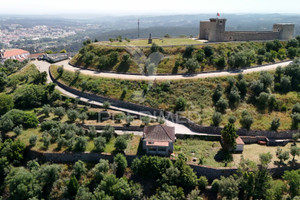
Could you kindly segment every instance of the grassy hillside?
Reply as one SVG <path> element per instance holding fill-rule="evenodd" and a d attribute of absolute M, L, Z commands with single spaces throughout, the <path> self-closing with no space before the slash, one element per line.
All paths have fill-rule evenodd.
<path fill-rule="evenodd" d="M 59 81 L 81 90 L 109 97 L 165 110 L 174 111 L 176 102 L 179 97 L 183 98 L 187 103 L 182 115 L 187 116 L 198 124 L 209 125 L 212 123 L 212 117 L 217 107 L 213 102 L 212 97 L 218 84 L 222 87 L 221 96 L 228 104 L 229 96 L 226 91 L 230 87 L 230 83 L 233 81 L 234 85 L 238 85 L 244 80 L 247 90 L 245 98 L 241 97 L 236 106 L 227 106 L 222 116 L 222 120 L 220 125 L 225 125 L 229 116 L 236 116 L 235 126 L 241 127 L 240 119 L 242 118 L 242 111 L 247 110 L 253 118 L 254 122 L 251 127 L 253 129 L 270 129 L 270 124 L 274 118 L 280 118 L 280 123 L 279 130 L 286 130 L 291 129 L 292 123 L 291 115 L 293 106 L 299 101 L 299 96 L 295 89 L 290 89 L 285 92 L 279 92 L 277 73 L 273 72 L 267 73 L 258 73 L 248 74 L 243 77 L 237 76 L 233 79 L 227 79 L 229 77 L 186 80 L 144 82 L 146 81 L 134 81 L 114 79 L 110 79 L 88 76 L 80 74 L 77 78 L 74 72 L 64 70 L 63 74 L 59 77 Z M 261 109 L 257 103 L 259 102 L 260 94 L 267 92 L 268 96 L 267 102 L 272 102 L 272 108 L 271 103 L 267 105 L 267 108 Z M 299 75 L 299 73 L 290 72 L 296 76 L 290 77 L 292 85 L 296 85 L 299 92 L 299 85 L 295 77 Z M 54 77 L 58 77 L 57 66 L 51 66 L 51 72 Z M 263 83 L 269 78 L 271 83 L 264 88 Z M 299 70 L 300 64 L 295 67 L 285 72 Z M 262 86 L 258 93 L 256 89 Z M 284 73 L 279 77 L 285 77 Z"/>
<path fill-rule="evenodd" d="M 198 73 L 208 71 L 242 68 L 285 60 L 299 56 L 300 52 L 299 40 L 292 40 L 288 42 L 272 41 L 274 42 L 240 42 L 228 43 L 210 44 L 197 46 L 185 46 L 182 44 L 189 45 L 195 44 L 201 42 L 185 38 L 165 38 L 162 40 L 156 39 L 150 48 L 140 48 L 137 46 L 147 46 L 147 40 L 123 40 L 120 38 L 111 40 L 111 42 L 105 42 L 86 44 L 72 60 L 70 63 L 74 65 L 101 71 L 112 71 L 126 73 L 157 74 L 166 73 L 170 74 L 185 73 Z M 167 47 L 162 45 L 179 45 L 175 47 Z"/>

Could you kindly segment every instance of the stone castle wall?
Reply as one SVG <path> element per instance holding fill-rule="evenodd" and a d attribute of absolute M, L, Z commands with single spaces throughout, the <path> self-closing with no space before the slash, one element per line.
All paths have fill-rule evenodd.
<path fill-rule="evenodd" d="M 264 40 L 270 40 L 279 39 L 280 32 L 264 31 L 246 31 L 226 31 L 224 35 L 224 40 L 227 41 L 245 41 Z"/>

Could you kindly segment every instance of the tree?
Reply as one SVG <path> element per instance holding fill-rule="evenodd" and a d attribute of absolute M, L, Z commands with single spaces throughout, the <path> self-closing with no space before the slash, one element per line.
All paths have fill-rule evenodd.
<path fill-rule="evenodd" d="M 195 47 L 193 46 L 187 46 L 183 55 L 183 57 L 187 58 L 191 58 L 192 56 L 193 51 L 194 53 Z"/>
<path fill-rule="evenodd" d="M 125 114 L 123 113 L 117 113 L 115 116 L 116 123 L 121 123 L 121 120 L 125 119 Z"/>
<path fill-rule="evenodd" d="M 83 112 L 79 114 L 78 117 L 81 121 L 82 123 L 83 125 L 85 121 L 85 120 L 89 119 L 88 118 L 87 114 L 85 113 L 87 112 Z"/>
<path fill-rule="evenodd" d="M 190 60 L 189 58 L 185 64 L 185 66 L 188 70 L 188 73 L 195 73 L 196 70 L 200 68 L 200 66 L 198 62 L 195 58 L 190 58 Z"/>
<path fill-rule="evenodd" d="M 211 46 L 205 46 L 204 49 L 205 56 L 208 58 L 214 54 L 214 48 Z"/>
<path fill-rule="evenodd" d="M 143 122 L 145 126 L 148 125 L 149 125 L 150 121 L 150 117 L 146 116 L 142 116 L 144 117 L 141 117 L 141 121 Z"/>
<path fill-rule="evenodd" d="M 285 161 L 289 159 L 289 151 L 284 151 L 280 148 L 278 146 L 276 153 L 277 158 L 280 160 L 280 164 L 284 164 L 284 160 Z"/>
<path fill-rule="evenodd" d="M 60 166 L 56 164 L 52 164 L 52 165 L 41 166 L 37 173 L 37 181 L 38 179 L 42 188 L 43 193 L 43 197 L 47 198 L 49 195 L 52 189 L 55 182 L 56 181 L 59 179 L 60 171 L 61 173 L 61 168 Z"/>
<path fill-rule="evenodd" d="M 272 154 L 271 156 L 270 152 L 266 153 L 259 154 L 260 164 L 266 168 L 268 166 L 272 159 Z"/>
<path fill-rule="evenodd" d="M 249 130 L 254 121 L 254 120 L 250 113 L 246 110 L 245 109 L 242 113 L 242 118 L 240 120 L 240 124 L 241 124 L 243 128 L 245 128 Z"/>
<path fill-rule="evenodd" d="M 187 199 L 188 200 L 203 200 L 202 196 L 201 198 L 200 195 L 200 190 L 197 188 L 193 190 L 188 194 Z"/>
<path fill-rule="evenodd" d="M 95 182 L 98 183 L 103 179 L 104 175 L 108 172 L 110 168 L 109 163 L 107 160 L 101 159 L 100 158 L 99 163 L 96 164 L 92 170 L 92 172 Z"/>
<path fill-rule="evenodd" d="M 87 144 L 87 139 L 85 137 L 81 136 L 79 137 L 78 138 L 77 136 L 75 145 L 74 149 L 77 151 L 84 152 L 86 148 Z"/>
<path fill-rule="evenodd" d="M 220 122 L 221 124 L 222 118 L 222 114 L 218 112 L 214 112 L 213 116 L 212 117 L 212 125 L 215 126 L 219 126 Z"/>
<path fill-rule="evenodd" d="M 217 111 L 224 114 L 225 112 L 226 114 L 226 110 L 228 107 L 228 101 L 224 99 L 221 97 L 216 104 L 216 111 Z"/>
<path fill-rule="evenodd" d="M 111 139 L 115 132 L 114 128 L 108 125 L 108 126 L 105 127 L 101 134 L 101 136 L 105 137 L 107 142 Z"/>
<path fill-rule="evenodd" d="M 291 154 L 293 158 L 292 159 L 293 164 L 295 167 L 295 160 L 296 162 L 295 158 L 296 156 L 300 156 L 300 148 L 298 147 L 296 146 L 298 145 L 293 145 L 295 146 L 291 146 L 290 153 Z"/>
<path fill-rule="evenodd" d="M 297 53 L 297 49 L 293 47 L 289 47 L 288 49 L 288 53 L 287 54 L 290 59 L 294 59 L 292 58 L 296 57 Z"/>
<path fill-rule="evenodd" d="M 228 96 L 229 104 L 231 108 L 236 108 L 238 105 L 240 101 L 241 97 L 240 98 L 240 93 L 237 87 L 233 86 L 235 87 L 232 87 L 230 92 Z"/>
<path fill-rule="evenodd" d="M 216 104 L 222 96 L 223 89 L 221 85 L 219 83 L 216 88 L 212 97 L 214 104 Z"/>
<path fill-rule="evenodd" d="M 80 179 L 81 176 L 87 173 L 87 168 L 85 167 L 85 163 L 82 161 L 80 160 L 76 162 L 73 166 L 72 175 L 76 177 L 76 179 Z"/>
<path fill-rule="evenodd" d="M 299 137 L 300 139 L 300 133 L 294 133 L 292 136 L 294 145 L 296 145 L 296 142 L 297 144 Z"/>
<path fill-rule="evenodd" d="M 31 146 L 35 146 L 37 141 L 37 136 L 35 135 L 31 135 L 29 139 L 29 143 Z"/>
<path fill-rule="evenodd" d="M 239 187 L 238 182 L 232 177 L 234 176 L 228 176 L 230 177 L 226 178 L 222 176 L 219 182 L 219 192 L 222 198 L 229 199 L 236 199 L 238 196 L 239 191 Z"/>
<path fill-rule="evenodd" d="M 130 126 L 132 121 L 134 120 L 134 117 L 130 115 L 127 115 L 126 118 L 127 126 Z"/>
<path fill-rule="evenodd" d="M 70 109 L 69 111 L 68 109 L 67 115 L 70 122 L 75 122 L 79 115 L 78 111 L 74 109 Z"/>
<path fill-rule="evenodd" d="M 242 99 L 244 99 L 247 93 L 248 89 L 248 83 L 242 75 L 241 77 L 236 84 L 236 86 L 238 89 L 240 93 Z"/>
<path fill-rule="evenodd" d="M 291 197 L 299 196 L 300 194 L 300 184 L 299 186 L 300 180 L 300 170 L 292 170 L 290 171 L 285 171 L 283 176 L 282 177 L 284 180 L 288 182 L 290 194 L 291 194 Z"/>
<path fill-rule="evenodd" d="M 60 119 L 65 115 L 65 109 L 62 107 L 57 107 L 55 108 L 54 109 L 54 115 L 58 116 L 59 120 Z"/>
<path fill-rule="evenodd" d="M 106 100 L 103 104 L 103 107 L 106 111 L 110 108 L 111 104 L 107 101 Z"/>
<path fill-rule="evenodd" d="M 125 138 L 121 136 L 120 136 L 118 137 L 117 138 L 115 144 L 116 145 L 114 145 L 117 152 L 123 152 L 127 147 L 127 142 Z"/>
<path fill-rule="evenodd" d="M 7 76 L 4 72 L 0 72 L 0 91 L 1 93 L 4 89 L 6 84 L 7 84 L 8 80 Z"/>
<path fill-rule="evenodd" d="M 46 150 L 48 150 L 50 143 L 50 138 L 47 136 L 43 136 L 42 140 L 43 142 L 43 144 Z"/>
<path fill-rule="evenodd" d="M 57 73 L 61 76 L 62 75 L 64 71 L 64 67 L 62 66 L 61 66 L 57 68 Z"/>
<path fill-rule="evenodd" d="M 9 189 L 10 199 L 27 200 L 31 198 L 38 198 L 39 194 L 43 191 L 41 191 L 41 187 L 37 180 L 35 179 L 34 175 L 22 167 L 18 167 L 20 168 L 13 168 L 10 172 L 6 178 L 6 181 Z"/>
<path fill-rule="evenodd" d="M 289 41 L 288 39 L 287 46 L 288 47 L 292 47 L 297 48 L 299 45 L 299 43 L 297 39 L 290 39 Z"/>
<path fill-rule="evenodd" d="M 3 93 L 1 93 L 0 96 L 0 116 L 3 115 L 10 110 L 13 109 L 14 105 L 14 103 L 13 98 L 9 95 L 7 95 Z"/>
<path fill-rule="evenodd" d="M 101 137 L 98 137 L 94 139 L 94 144 L 96 151 L 101 152 L 103 152 L 105 148 L 106 144 L 106 140 L 105 138 L 100 136 Z"/>
<path fill-rule="evenodd" d="M 228 118 L 228 122 L 234 124 L 236 121 L 236 117 L 234 116 L 229 116 Z"/>
<path fill-rule="evenodd" d="M 77 194 L 75 198 L 75 200 L 85 200 L 87 199 L 92 200 L 96 200 L 95 196 L 88 190 L 90 189 L 84 186 L 80 186 L 77 192 Z"/>
<path fill-rule="evenodd" d="M 175 109 L 174 107 L 175 112 L 180 111 L 185 111 L 187 104 L 186 99 L 185 99 L 181 97 L 180 97 L 176 99 L 175 104 Z"/>
<path fill-rule="evenodd" d="M 79 188 L 79 184 L 75 176 L 73 174 L 67 184 L 68 193 L 71 198 L 74 198 L 72 197 L 76 196 L 77 192 Z"/>
<path fill-rule="evenodd" d="M 280 126 L 280 118 L 274 118 L 271 123 L 271 125 L 270 129 L 274 131 L 278 131 L 277 130 Z"/>
<path fill-rule="evenodd" d="M 264 88 L 265 91 L 272 86 L 274 80 L 274 76 L 268 72 L 267 71 L 263 71 L 261 72 L 260 73 L 259 80 L 262 84 L 263 82 Z"/>
<path fill-rule="evenodd" d="M 236 146 L 236 138 L 239 136 L 236 134 L 236 130 L 234 124 L 230 123 L 228 123 L 223 129 L 221 133 L 222 137 L 223 145 L 223 149 L 227 151 L 231 151 L 235 150 Z"/>
<path fill-rule="evenodd" d="M 298 125 L 300 121 L 300 113 L 295 112 L 294 114 L 293 112 L 291 116 L 292 120 L 292 129 L 296 129 L 294 130 L 298 129 Z"/>
<path fill-rule="evenodd" d="M 114 164 L 116 168 L 116 176 L 118 177 L 122 177 L 124 173 L 126 168 L 127 168 L 127 161 L 124 155 L 123 155 L 119 153 L 120 154 L 117 154 L 114 158 Z"/>
<path fill-rule="evenodd" d="M 51 113 L 51 109 L 50 105 L 46 104 L 48 105 L 44 105 L 42 108 L 42 113 L 47 117 L 49 117 L 50 111 Z"/>
<path fill-rule="evenodd" d="M 281 79 L 280 84 L 280 92 L 284 93 L 284 94 L 288 93 L 291 89 L 291 82 L 289 78 L 290 77 L 285 76 Z"/>
<path fill-rule="evenodd" d="M 296 103 L 293 107 L 292 112 L 293 113 L 300 113 L 300 103 Z"/>

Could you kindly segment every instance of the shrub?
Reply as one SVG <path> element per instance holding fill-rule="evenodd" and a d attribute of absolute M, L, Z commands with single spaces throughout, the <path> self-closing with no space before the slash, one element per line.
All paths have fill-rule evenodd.
<path fill-rule="evenodd" d="M 185 64 L 186 69 L 187 67 L 188 73 L 195 73 L 196 70 L 200 68 L 200 66 L 198 62 L 195 58 L 190 58 L 190 60 L 189 58 Z"/>
<path fill-rule="evenodd" d="M 80 136 L 82 137 L 77 137 L 76 139 L 75 148 L 73 148 L 77 151 L 80 151 L 81 152 L 85 151 L 87 145 L 87 141 L 84 137 Z"/>
<path fill-rule="evenodd" d="M 43 144 L 46 150 L 48 150 L 50 143 L 50 138 L 46 136 L 45 136 L 42 138 Z"/>
<path fill-rule="evenodd" d="M 292 120 L 292 129 L 298 129 L 298 125 L 300 122 L 300 113 L 295 113 L 297 112 L 293 113 L 291 116 Z"/>
<path fill-rule="evenodd" d="M 257 100 L 256 104 L 258 108 L 262 111 L 263 111 L 268 107 L 270 95 L 268 93 L 262 92 L 256 100 Z"/>
<path fill-rule="evenodd" d="M 211 46 L 206 46 L 205 45 L 204 50 L 205 55 L 207 58 L 213 55 L 214 53 L 214 48 Z"/>
<path fill-rule="evenodd" d="M 234 124 L 236 121 L 236 117 L 234 116 L 229 116 L 228 118 L 228 122 Z"/>
<path fill-rule="evenodd" d="M 87 168 L 85 167 L 85 163 L 82 161 L 80 160 L 76 162 L 73 166 L 72 175 L 73 175 L 78 179 L 80 179 L 81 176 L 87 173 Z"/>
<path fill-rule="evenodd" d="M 300 113 L 300 103 L 296 103 L 293 107 L 292 112 L 293 113 Z"/>
<path fill-rule="evenodd" d="M 9 95 L 7 95 L 3 93 L 1 93 L 0 96 L 0 115 L 3 115 L 10 110 L 13 109 L 14 105 L 13 98 Z"/>
<path fill-rule="evenodd" d="M 125 119 L 125 114 L 123 113 L 117 113 L 115 116 L 116 123 L 121 123 L 121 120 Z"/>
<path fill-rule="evenodd" d="M 70 109 L 72 110 L 68 110 L 67 115 L 70 122 L 75 122 L 79 115 L 78 111 L 74 109 Z"/>
<path fill-rule="evenodd" d="M 103 152 L 105 148 L 106 144 L 106 140 L 105 138 L 100 136 L 100 137 L 95 138 L 94 141 L 95 150 L 99 152 Z"/>
<path fill-rule="evenodd" d="M 78 117 L 81 121 L 82 123 L 83 125 L 84 123 L 84 121 L 88 119 L 88 114 L 87 116 L 86 112 L 83 112 L 79 114 Z"/>
<path fill-rule="evenodd" d="M 95 127 L 94 126 L 90 126 L 92 127 L 89 127 L 89 137 L 92 139 L 96 137 L 97 135 L 97 131 Z"/>
<path fill-rule="evenodd" d="M 51 113 L 51 109 L 50 105 L 44 105 L 42 108 L 42 113 L 47 117 L 49 117 L 50 111 Z"/>
<path fill-rule="evenodd" d="M 57 68 L 57 73 L 60 75 L 62 75 L 64 71 L 64 70 L 63 66 L 61 66 Z"/>
<path fill-rule="evenodd" d="M 20 126 L 16 126 L 13 130 L 13 132 L 15 132 L 17 136 L 21 134 L 23 130 L 23 129 L 22 125 L 18 125 Z"/>
<path fill-rule="evenodd" d="M 218 194 L 219 186 L 219 181 L 220 180 L 217 179 L 213 180 L 212 184 L 211 191 L 216 194 L 217 192 Z"/>
<path fill-rule="evenodd" d="M 126 168 L 127 168 L 127 161 L 124 155 L 120 154 L 117 154 L 114 158 L 114 164 L 116 168 L 116 176 L 118 177 L 122 177 L 124 173 Z"/>
<path fill-rule="evenodd" d="M 198 184 L 197 184 L 200 190 L 203 191 L 204 191 L 207 185 L 208 185 L 208 181 L 206 177 L 204 176 L 202 176 L 197 180 Z"/>
<path fill-rule="evenodd" d="M 112 138 L 115 132 L 114 128 L 109 126 L 109 125 L 105 127 L 101 134 L 101 136 L 105 137 L 107 142 Z"/>
<path fill-rule="evenodd" d="M 103 108 L 106 110 L 110 108 L 111 104 L 107 101 L 106 100 L 103 104 Z"/>
<path fill-rule="evenodd" d="M 52 129 L 53 128 L 58 128 L 60 126 L 60 122 L 54 121 L 52 120 L 48 120 L 50 121 L 43 121 L 41 124 L 41 129 L 42 133 L 44 131 L 48 131 Z"/>
<path fill-rule="evenodd" d="M 280 92 L 284 93 L 288 93 L 291 89 L 291 83 L 290 79 L 286 76 L 285 76 L 281 79 L 280 84 Z"/>
<path fill-rule="evenodd" d="M 192 57 L 192 53 L 193 53 L 195 49 L 194 46 L 187 46 L 183 55 L 184 57 L 188 58 Z"/>
<path fill-rule="evenodd" d="M 228 108 L 228 103 L 224 98 L 223 100 L 222 96 L 216 104 L 216 111 L 220 112 L 224 114 L 225 113 L 227 108 Z"/>
<path fill-rule="evenodd" d="M 35 146 L 37 141 L 37 136 L 35 135 L 31 135 L 29 139 L 29 143 L 31 146 Z"/>
<path fill-rule="evenodd" d="M 215 112 L 212 117 L 212 125 L 215 126 L 219 126 L 220 122 L 221 124 L 222 118 L 222 114 L 218 112 Z"/>
<path fill-rule="evenodd" d="M 222 94 L 223 90 L 221 85 L 219 83 L 216 88 L 212 97 L 214 104 L 216 104 L 222 96 Z"/>
<path fill-rule="evenodd" d="M 128 126 L 130 126 L 131 123 L 134 119 L 134 117 L 130 115 L 129 115 L 127 116 L 126 117 L 126 121 Z"/>
<path fill-rule="evenodd" d="M 117 152 L 123 152 L 127 147 L 127 142 L 125 138 L 120 136 L 118 137 L 117 138 L 115 144 L 116 145 L 114 145 Z"/>
<path fill-rule="evenodd" d="M 58 116 L 59 119 L 61 119 L 61 116 L 62 118 L 65 114 L 65 109 L 62 107 L 58 107 L 54 109 L 54 115 Z"/>
<path fill-rule="evenodd" d="M 240 124 L 241 124 L 243 128 L 245 128 L 249 130 L 254 121 L 254 120 L 250 113 L 246 110 L 245 109 L 242 113 L 242 118 L 240 120 Z"/>
<path fill-rule="evenodd" d="M 276 131 L 277 131 L 277 130 L 280 126 L 280 119 L 278 118 L 274 118 L 271 123 L 271 130 Z"/>

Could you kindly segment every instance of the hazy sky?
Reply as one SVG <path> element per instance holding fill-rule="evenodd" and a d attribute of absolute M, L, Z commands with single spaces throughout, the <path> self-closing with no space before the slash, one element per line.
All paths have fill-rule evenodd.
<path fill-rule="evenodd" d="M 223 13 L 299 13 L 300 5 L 300 0 L 223 0 L 0 0 L 0 14 L 62 14 L 79 13 L 102 14 L 120 15 L 127 14 L 171 14 L 178 13 L 183 14 L 206 13 L 214 13 L 218 12 Z"/>

